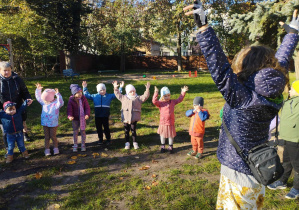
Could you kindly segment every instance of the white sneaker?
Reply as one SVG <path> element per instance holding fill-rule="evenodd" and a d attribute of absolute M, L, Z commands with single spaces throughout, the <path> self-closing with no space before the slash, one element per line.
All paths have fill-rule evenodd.
<path fill-rule="evenodd" d="M 139 149 L 138 143 L 137 142 L 133 142 L 134 149 Z"/>
<path fill-rule="evenodd" d="M 84 152 L 86 151 L 86 147 L 85 146 L 81 146 L 81 151 Z"/>
<path fill-rule="evenodd" d="M 58 155 L 59 153 L 59 149 L 58 148 L 54 148 L 53 151 L 54 151 L 54 155 Z"/>
<path fill-rule="evenodd" d="M 78 147 L 79 146 L 75 145 L 73 147 L 73 152 L 77 152 L 78 151 Z"/>
<path fill-rule="evenodd" d="M 46 156 L 50 156 L 51 155 L 50 150 L 51 149 L 45 149 L 45 153 L 44 151 L 45 155 Z"/>
<path fill-rule="evenodd" d="M 125 149 L 130 149 L 130 144 L 131 143 L 127 142 L 125 144 Z"/>

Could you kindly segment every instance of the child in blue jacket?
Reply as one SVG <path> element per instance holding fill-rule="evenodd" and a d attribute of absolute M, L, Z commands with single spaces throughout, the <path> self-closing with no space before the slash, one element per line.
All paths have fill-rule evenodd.
<path fill-rule="evenodd" d="M 16 109 L 16 103 L 14 103 L 10 101 L 5 102 L 3 105 L 3 111 L 0 112 L 0 117 L 3 127 L 5 133 L 7 134 L 8 152 L 6 163 L 9 163 L 13 161 L 13 151 L 15 146 L 15 142 L 17 142 L 17 145 L 20 151 L 26 159 L 29 158 L 28 152 L 25 147 L 24 142 L 23 127 L 22 114 L 25 109 L 26 109 L 28 100 L 25 100 L 21 107 L 18 109 Z"/>
<path fill-rule="evenodd" d="M 114 94 L 115 93 L 111 94 L 106 93 L 106 88 L 105 84 L 101 83 L 100 83 L 96 86 L 97 90 L 98 93 L 94 94 L 90 94 L 88 91 L 87 87 L 87 83 L 88 82 L 84 81 L 82 83 L 84 96 L 88 99 L 93 100 L 95 113 L 95 122 L 99 140 L 99 144 L 102 145 L 103 143 L 103 131 L 102 127 L 104 127 L 104 131 L 106 138 L 106 145 L 110 144 L 111 137 L 109 125 L 110 107 L 111 101 L 117 98 Z M 120 87 L 120 92 L 122 92 L 122 88 L 124 83 L 120 83 L 122 84 Z"/>

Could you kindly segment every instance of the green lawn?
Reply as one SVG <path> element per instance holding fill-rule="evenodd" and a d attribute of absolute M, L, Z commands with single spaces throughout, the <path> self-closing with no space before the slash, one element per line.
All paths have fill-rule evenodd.
<path fill-rule="evenodd" d="M 27 123 L 35 142 L 25 144 L 31 153 L 30 162 L 23 165 L 23 170 L 34 167 L 37 163 L 44 166 L 31 173 L 27 173 L 25 181 L 21 185 L 15 184 L 9 184 L 0 190 L 0 205 L 0 209 L 10 207 L 11 195 L 19 202 L 12 207 L 19 209 L 45 209 L 51 205 L 58 204 L 61 209 L 194 209 L 215 209 L 219 179 L 220 164 L 217 159 L 215 152 L 217 148 L 217 143 L 220 123 L 219 112 L 225 102 L 208 73 L 199 73 L 197 78 L 179 77 L 174 78 L 151 80 L 150 97 L 142 106 L 142 120 L 138 123 L 137 136 L 141 148 L 137 151 L 124 151 L 124 133 L 120 118 L 120 104 L 118 100 L 113 100 L 111 108 L 111 131 L 113 142 L 110 151 L 100 150 L 100 158 L 92 157 L 91 152 L 87 153 L 88 157 L 77 160 L 78 164 L 68 165 L 66 159 L 72 156 L 71 152 L 58 156 L 57 166 L 46 162 L 52 158 L 45 158 L 43 154 L 43 132 L 40 123 L 41 105 L 36 100 L 28 109 L 28 118 Z M 177 135 L 174 146 L 178 151 L 172 155 L 159 153 L 159 137 L 156 133 L 159 121 L 159 110 L 153 105 L 151 101 L 155 85 L 160 89 L 164 86 L 169 87 L 172 99 L 178 98 L 184 84 L 190 88 L 183 102 L 177 105 L 175 109 Z M 188 134 L 189 118 L 185 117 L 185 112 L 193 107 L 193 98 L 199 95 L 205 99 L 204 107 L 208 109 L 211 117 L 206 123 L 205 146 L 206 156 L 198 162 L 185 155 L 191 149 L 190 138 Z M 61 142 L 72 136 L 72 127 L 66 116 L 66 110 L 68 99 L 71 94 L 69 88 L 71 80 L 66 81 L 59 77 L 46 79 L 32 80 L 25 81 L 33 97 L 35 89 L 35 83 L 40 82 L 44 88 L 58 88 L 62 94 L 65 104 L 60 111 L 60 125 L 58 129 L 58 135 Z M 299 201 L 292 201 L 284 199 L 285 191 L 271 191 L 267 189 L 266 194 L 264 209 L 298 209 Z M 97 83 L 104 81 L 110 81 L 116 78 L 112 75 L 85 74 L 80 76 L 80 80 L 75 79 L 74 83 L 80 84 L 83 80 L 87 80 L 90 93 L 95 93 Z M 133 84 L 136 88 L 139 95 L 143 94 L 147 80 L 142 78 L 143 72 L 135 74 L 140 76 L 140 80 L 125 80 L 126 84 Z M 15 171 L 15 167 L 5 165 L 3 156 L 6 150 L 0 149 L 0 166 L 3 171 Z M 86 129 L 87 134 L 95 134 L 94 117 L 92 114 Z M 72 145 L 63 145 L 60 150 L 70 151 Z M 108 94 L 113 92 L 112 84 L 106 84 Z M 42 179 L 37 179 L 34 173 L 38 171 L 43 174 Z M 152 167 L 148 170 L 138 170 L 146 164 Z M 187 71 L 179 75 L 188 75 Z M 89 101 L 93 113 L 93 104 Z M 292 72 L 291 81 L 295 80 Z M 173 71 L 165 74 L 173 75 Z M 288 191 L 292 185 L 290 181 Z M 158 167 L 163 164 L 163 168 Z"/>

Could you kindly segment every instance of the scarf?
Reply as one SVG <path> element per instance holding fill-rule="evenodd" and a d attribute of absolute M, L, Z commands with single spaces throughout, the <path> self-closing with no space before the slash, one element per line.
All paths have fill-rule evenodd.
<path fill-rule="evenodd" d="M 86 124 L 84 110 L 82 102 L 82 99 L 79 99 L 79 116 L 80 126 L 80 130 L 85 130 Z"/>
<path fill-rule="evenodd" d="M 130 96 L 126 94 L 126 97 L 130 99 L 131 100 L 135 100 L 133 99 L 137 98 L 137 94 L 133 95 L 135 96 Z"/>

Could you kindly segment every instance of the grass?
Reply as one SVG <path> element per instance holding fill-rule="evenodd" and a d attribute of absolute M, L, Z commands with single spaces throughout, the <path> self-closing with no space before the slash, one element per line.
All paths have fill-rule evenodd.
<path fill-rule="evenodd" d="M 41 169 L 43 176 L 37 180 L 34 173 L 27 176 L 27 180 L 20 185 L 8 185 L 0 190 L 0 198 L 13 193 L 21 203 L 17 208 L 33 209 L 43 209 L 52 204 L 59 204 L 62 209 L 156 209 L 215 209 L 219 180 L 220 165 L 214 152 L 198 161 L 191 157 L 181 156 L 182 162 L 171 162 L 161 170 L 152 169 L 143 171 L 137 169 L 152 160 L 166 161 L 168 154 L 163 155 L 159 154 L 159 137 L 156 133 L 159 122 L 159 111 L 151 102 L 154 86 L 160 89 L 164 86 L 168 86 L 171 92 L 172 99 L 179 98 L 182 86 L 186 85 L 190 88 L 183 102 L 177 105 L 175 109 L 177 135 L 174 147 L 178 149 L 186 150 L 186 144 L 190 148 L 190 138 L 188 134 L 189 120 L 184 114 L 188 109 L 193 108 L 192 104 L 194 97 L 201 96 L 205 98 L 205 107 L 209 110 L 211 117 L 206 124 L 205 144 L 207 148 L 216 148 L 220 122 L 219 112 L 225 102 L 208 73 L 199 73 L 197 78 L 172 78 L 165 80 L 151 80 L 151 96 L 142 106 L 142 119 L 138 124 L 137 134 L 140 147 L 138 151 L 124 150 L 124 134 L 123 127 L 120 121 L 120 103 L 115 99 L 111 105 L 111 119 L 113 123 L 111 130 L 113 143 L 109 152 L 101 151 L 110 154 L 106 157 L 100 157 L 96 159 L 90 159 L 81 164 L 84 171 L 75 177 L 66 174 L 78 169 L 76 165 L 64 165 L 65 160 L 59 165 Z M 32 96 L 36 88 L 34 84 L 38 82 L 42 84 L 44 88 L 58 88 L 63 96 L 65 104 L 61 109 L 58 131 L 58 136 L 62 139 L 72 139 L 72 126 L 66 115 L 66 110 L 68 98 L 71 94 L 69 88 L 71 80 L 65 81 L 61 78 L 56 78 L 29 80 L 25 82 Z M 40 122 L 41 106 L 35 101 L 28 109 L 28 118 L 27 123 L 35 142 L 26 143 L 27 148 L 31 151 L 31 160 L 38 161 L 50 161 L 52 158 L 45 158 L 43 154 L 43 130 Z M 271 191 L 267 188 L 264 209 L 298 209 L 299 201 L 282 200 L 287 191 Z M 94 93 L 99 82 L 115 80 L 114 76 L 110 74 L 100 75 L 87 74 L 80 76 L 80 80 L 76 80 L 72 83 L 80 84 L 83 80 L 87 80 L 89 92 Z M 133 84 L 140 95 L 144 93 L 146 80 L 126 80 L 126 84 Z M 95 133 L 94 116 L 92 115 L 86 127 L 87 134 Z M 0 167 L 10 169 L 7 165 L 3 164 L 5 149 L 0 149 Z M 106 83 L 107 93 L 112 93 L 112 84 Z M 58 191 L 52 189 L 59 186 L 65 194 L 61 196 Z M 149 72 L 130 72 L 141 77 Z M 72 145 L 62 145 L 62 149 L 70 149 Z M 0 199 L 0 209 L 7 205 Z M 25 194 L 18 194 L 18 188 L 27 189 L 22 191 Z M 294 74 L 291 74 L 291 81 L 294 81 Z M 165 76 L 174 72 L 164 72 Z M 93 103 L 89 101 L 93 113 Z M 290 181 L 289 186 L 293 185 Z M 70 179 L 74 181 L 65 181 Z"/>

